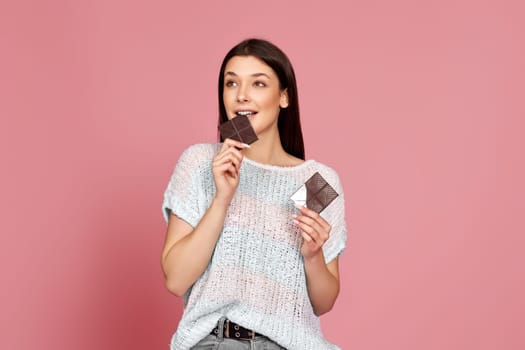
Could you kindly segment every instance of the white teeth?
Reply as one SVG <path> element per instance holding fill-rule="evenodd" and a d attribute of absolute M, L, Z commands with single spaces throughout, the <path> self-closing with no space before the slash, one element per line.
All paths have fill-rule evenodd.
<path fill-rule="evenodd" d="M 240 111 L 235 113 L 238 115 L 247 116 L 254 114 L 252 113 L 254 112 L 248 111 Z"/>

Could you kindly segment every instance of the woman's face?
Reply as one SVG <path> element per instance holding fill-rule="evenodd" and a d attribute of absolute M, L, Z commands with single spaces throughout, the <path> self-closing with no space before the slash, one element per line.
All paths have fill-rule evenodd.
<path fill-rule="evenodd" d="M 271 67 L 270 67 L 261 60 L 253 56 L 234 56 L 227 62 L 224 73 L 224 85 L 223 100 L 226 112 L 229 119 L 243 114 L 248 116 L 256 133 L 260 137 L 270 130 L 277 130 L 277 122 L 280 109 L 288 107 L 288 98 L 286 90 L 281 90 L 278 77 Z"/>

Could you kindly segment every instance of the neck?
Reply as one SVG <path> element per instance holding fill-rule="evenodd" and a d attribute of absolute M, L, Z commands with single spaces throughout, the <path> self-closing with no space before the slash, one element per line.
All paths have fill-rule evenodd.
<path fill-rule="evenodd" d="M 255 143 L 251 144 L 249 149 L 244 149 L 243 154 L 250 159 L 260 163 L 274 165 L 283 165 L 287 163 L 289 156 L 284 150 L 281 143 L 278 130 L 276 128 L 273 132 L 262 135 L 258 135 L 259 139 Z"/>

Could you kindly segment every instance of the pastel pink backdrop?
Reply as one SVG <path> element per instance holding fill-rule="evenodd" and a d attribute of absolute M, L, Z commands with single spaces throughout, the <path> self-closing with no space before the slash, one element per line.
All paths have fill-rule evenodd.
<path fill-rule="evenodd" d="M 0 349 L 166 349 L 181 313 L 181 301 L 164 290 L 159 260 L 165 229 L 160 210 L 162 195 L 178 155 L 191 143 L 215 141 L 217 71 L 222 57 L 233 44 L 252 35 L 272 40 L 289 54 L 297 74 L 308 157 L 323 161 L 338 170 L 346 189 L 349 245 L 341 260 L 342 291 L 334 310 L 322 318 L 326 338 L 345 349 L 436 350 L 524 349 L 525 300 L 524 245 L 524 153 L 525 9 L 521 1 L 263 1 L 53 1 L 15 1 L 0 3 L 1 227 Z"/>

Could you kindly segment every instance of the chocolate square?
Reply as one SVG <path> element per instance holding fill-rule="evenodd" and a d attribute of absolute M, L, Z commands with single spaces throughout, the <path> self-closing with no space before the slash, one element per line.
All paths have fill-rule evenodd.
<path fill-rule="evenodd" d="M 307 192 L 306 207 L 319 213 L 327 207 L 338 195 L 337 193 L 326 181 L 317 171 L 314 175 L 307 180 L 305 184 Z"/>
<path fill-rule="evenodd" d="M 258 140 L 258 138 L 247 116 L 241 115 L 234 117 L 228 121 L 223 123 L 219 126 L 219 130 L 223 139 L 229 138 L 235 140 L 248 144 L 250 144 Z"/>

